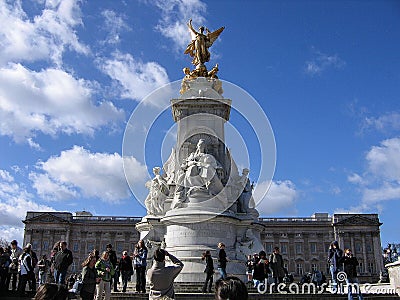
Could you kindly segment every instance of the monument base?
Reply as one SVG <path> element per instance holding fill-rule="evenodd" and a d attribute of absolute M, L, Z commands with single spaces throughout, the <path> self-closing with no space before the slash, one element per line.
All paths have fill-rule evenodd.
<path fill-rule="evenodd" d="M 203 253 L 209 249 L 214 260 L 214 267 L 217 271 L 218 261 L 218 250 L 217 246 L 220 241 L 226 245 L 225 250 L 228 258 L 227 269 L 227 274 L 237 276 L 244 280 L 246 271 L 245 267 L 246 255 L 252 253 L 260 251 L 263 246 L 259 243 L 259 236 L 262 228 L 253 223 L 253 219 L 244 216 L 241 218 L 228 212 L 222 214 L 217 211 L 207 210 L 200 211 L 187 208 L 179 208 L 167 212 L 165 216 L 157 219 L 147 216 L 137 225 L 137 229 L 142 232 L 141 237 L 154 241 L 160 246 L 164 246 L 166 250 L 178 258 L 184 263 L 184 267 L 181 273 L 176 280 L 178 282 L 204 282 L 205 276 L 205 262 L 201 258 Z M 248 235 L 248 230 L 252 231 L 252 238 L 258 241 L 249 240 Z M 152 258 L 152 251 L 155 247 L 149 250 L 149 258 Z"/>

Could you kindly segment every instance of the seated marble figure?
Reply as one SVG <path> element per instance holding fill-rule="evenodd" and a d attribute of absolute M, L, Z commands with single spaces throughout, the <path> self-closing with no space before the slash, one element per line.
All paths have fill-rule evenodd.
<path fill-rule="evenodd" d="M 188 202 L 188 198 L 192 197 L 209 195 L 213 196 L 217 195 L 222 191 L 224 187 L 218 174 L 222 167 L 213 155 L 205 153 L 206 144 L 204 140 L 200 139 L 197 144 L 196 150 L 189 155 L 181 166 L 180 172 L 178 176 L 176 192 L 175 193 L 173 208 L 180 207 L 182 203 Z"/>

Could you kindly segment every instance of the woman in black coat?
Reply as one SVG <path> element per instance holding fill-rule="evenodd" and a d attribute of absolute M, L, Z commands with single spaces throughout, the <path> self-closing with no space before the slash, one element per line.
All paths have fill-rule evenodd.
<path fill-rule="evenodd" d="M 214 267 L 213 260 L 211 256 L 211 254 L 209 250 L 207 250 L 202 256 L 202 260 L 205 260 L 206 264 L 206 267 L 204 271 L 206 274 L 206 280 L 203 286 L 202 292 L 205 293 L 208 291 L 210 294 L 213 281 Z M 208 286 L 208 290 L 207 288 Z"/>

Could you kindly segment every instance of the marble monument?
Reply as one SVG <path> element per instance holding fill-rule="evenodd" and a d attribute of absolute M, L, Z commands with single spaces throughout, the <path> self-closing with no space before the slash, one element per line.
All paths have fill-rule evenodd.
<path fill-rule="evenodd" d="M 210 249 L 215 260 L 217 256 L 217 243 L 224 242 L 228 258 L 227 273 L 244 277 L 246 255 L 262 250 L 260 234 L 264 227 L 258 221 L 258 215 L 252 195 L 253 186 L 248 177 L 250 171 L 246 168 L 240 171 L 225 144 L 224 126 L 229 119 L 232 100 L 223 97 L 223 86 L 217 75 L 219 68 L 218 63 L 209 72 L 205 64 L 210 60 L 209 48 L 222 32 L 224 27 L 212 32 L 201 27 L 198 32 L 192 28 L 191 19 L 187 25 L 194 38 L 184 52 L 193 58 L 195 69 L 185 68 L 179 97 L 171 100 L 172 117 L 177 124 L 177 141 L 167 161 L 160 167 L 153 167 L 154 178 L 145 184 L 150 190 L 145 202 L 147 214 L 136 226 L 142 237 L 153 250 L 157 247 L 163 247 L 183 261 L 185 266 L 177 281 L 184 282 L 204 282 L 204 264 L 201 260 L 201 253 Z"/>

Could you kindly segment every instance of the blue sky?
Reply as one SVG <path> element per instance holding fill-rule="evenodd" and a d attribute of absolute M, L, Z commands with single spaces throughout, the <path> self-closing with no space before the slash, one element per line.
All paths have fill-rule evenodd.
<path fill-rule="evenodd" d="M 185 24 L 191 17 L 195 28 L 204 25 L 213 30 L 225 25 L 225 30 L 211 48 L 210 67 L 219 62 L 219 77 L 244 89 L 256 100 L 268 118 L 274 132 L 277 158 L 275 174 L 268 194 L 258 207 L 263 216 L 309 216 L 316 212 L 350 212 L 379 213 L 382 223 L 382 243 L 398 241 L 397 229 L 400 194 L 400 5 L 398 1 L 204 1 L 191 0 L 137 1 L 8 1 L 0 0 L 0 199 L 1 236 L 22 241 L 23 227 L 21 222 L 27 210 L 90 211 L 97 215 L 119 215 L 142 216 L 146 212 L 134 198 L 125 180 L 122 161 L 122 144 L 125 128 L 131 114 L 142 100 L 157 87 L 182 79 L 182 67 L 191 67 L 191 59 L 182 53 L 191 37 Z M 132 159 L 135 184 L 142 189 L 152 167 L 163 161 L 157 146 L 155 150 L 149 147 L 149 160 Z M 167 110 L 156 123 L 160 130 L 149 130 L 151 139 L 171 145 L 175 128 Z M 250 137 L 246 124 L 254 123 L 250 115 L 244 120 L 232 114 L 231 125 Z M 252 172 L 258 170 L 262 159 L 255 154 L 250 160 Z M 261 186 L 267 186 L 269 181 L 253 172 L 249 175 Z M 161 104 L 150 100 L 143 106 L 150 111 Z M 251 139 L 246 141 L 248 149 L 258 149 Z"/>

